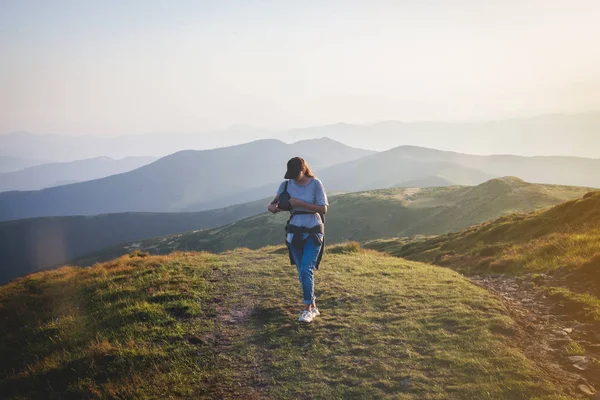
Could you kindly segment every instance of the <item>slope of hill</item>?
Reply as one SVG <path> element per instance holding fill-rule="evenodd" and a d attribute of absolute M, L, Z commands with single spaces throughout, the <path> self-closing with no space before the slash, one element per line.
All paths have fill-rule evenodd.
<path fill-rule="evenodd" d="M 190 133 L 176 133 L 172 132 L 153 134 L 131 135 L 112 137 L 99 137 L 86 135 L 72 136 L 56 134 L 39 134 L 27 132 L 17 132 L 0 135 L 0 156 L 7 155 L 31 159 L 43 159 L 49 162 L 67 162 L 83 159 L 101 157 L 121 158 L 147 156 L 163 157 L 176 152 L 191 149 L 202 150 L 235 145 L 263 138 L 278 137 L 268 130 L 251 128 L 244 125 L 218 131 Z"/>
<path fill-rule="evenodd" d="M 107 157 L 98 157 L 98 158 L 82 160 L 64 163 L 55 163 L 38 165 L 13 172 L 5 173 L 0 174 L 0 191 L 6 191 L 19 190 L 23 191 L 30 190 L 37 190 L 49 187 L 58 186 L 62 184 L 92 180 L 130 171 L 155 161 L 156 157 L 130 157 L 119 160 L 115 160 Z"/>
<path fill-rule="evenodd" d="M 400 183 L 401 184 L 393 185 L 396 187 L 419 188 L 432 187 L 447 186 L 451 186 L 457 183 L 451 181 L 447 178 L 443 176 L 437 175 L 427 176 Z"/>
<path fill-rule="evenodd" d="M 322 313 L 311 325 L 298 325 L 296 318 L 301 305 L 296 273 L 280 246 L 253 251 L 241 249 L 221 255 L 206 253 L 177 253 L 167 256 L 132 255 L 86 269 L 68 267 L 36 274 L 0 287 L 0 392 L 7 398 L 285 398 L 476 399 L 563 399 L 575 382 L 553 381 L 547 376 L 545 364 L 529 360 L 518 346 L 524 334 L 505 312 L 497 298 L 450 270 L 369 252 L 352 253 L 350 248 L 332 248 L 318 274 L 317 296 Z"/>
<path fill-rule="evenodd" d="M 331 193 L 392 187 L 416 181 L 419 187 L 427 184 L 428 177 L 439 177 L 445 182 L 462 185 L 476 185 L 497 176 L 498 172 L 509 171 L 511 175 L 525 177 L 530 181 L 600 186 L 600 179 L 593 171 L 600 169 L 600 160 L 573 158 L 532 158 L 508 156 L 474 156 L 409 146 L 403 146 L 377 154 L 364 150 L 351 148 L 326 138 L 289 145 L 277 140 L 262 140 L 242 145 L 203 151 L 182 151 L 130 172 L 90 181 L 30 192 L 12 192 L 0 193 L 0 221 L 41 216 L 86 215 L 120 212 L 158 212 L 201 211 L 255 200 L 272 195 L 281 181 L 287 160 L 296 155 L 304 156 Z M 214 179 L 215 170 L 219 172 L 219 179 Z"/>
<path fill-rule="evenodd" d="M 332 185 L 343 185 L 351 178 L 353 186 L 352 190 L 358 190 L 403 185 L 405 181 L 421 180 L 433 176 L 439 176 L 454 184 L 478 184 L 493 177 L 504 176 L 517 176 L 529 182 L 586 186 L 600 188 L 600 176 L 595 172 L 600 170 L 600 159 L 573 157 L 525 157 L 510 155 L 500 155 L 482 156 L 452 152 L 412 146 L 401 146 L 361 159 L 333 166 L 321 172 L 320 177 Z"/>
<path fill-rule="evenodd" d="M 561 303 L 583 319 L 600 321 L 600 192 L 590 192 L 581 198 L 565 202 L 547 210 L 524 214 L 512 214 L 459 232 L 408 242 L 404 239 L 377 240 L 367 243 L 368 247 L 410 259 L 429 262 L 450 267 L 466 274 L 507 274 L 520 276 L 525 280 L 547 288 L 550 295 L 565 300 Z"/>
<path fill-rule="evenodd" d="M 529 157 L 507 156 L 478 156 L 410 146 L 401 146 L 393 149 L 322 169 L 317 169 L 317 175 L 323 181 L 330 192 L 347 192 L 396 187 L 421 187 L 459 185 L 476 185 L 498 176 L 519 176 L 527 181 L 540 183 L 578 185 L 593 187 L 600 187 L 600 177 L 594 172 L 600 169 L 600 159 L 589 159 L 573 157 Z M 241 191 L 205 204 L 211 208 L 219 207 L 223 203 L 227 204 L 237 198 L 254 199 L 274 195 L 273 183 L 264 185 Z M 187 211 L 195 209 L 198 205 L 193 203 L 183 210 Z"/>
<path fill-rule="evenodd" d="M 35 160 L 16 157 L 5 155 L 0 155 L 0 173 L 4 173 L 16 171 L 26 168 L 46 163 L 48 161 Z"/>
<path fill-rule="evenodd" d="M 527 118 L 508 119 L 485 122 L 418 122 L 384 121 L 369 125 L 338 124 L 281 131 L 272 131 L 244 126 L 235 126 L 225 130 L 184 134 L 174 133 L 135 135 L 107 138 L 87 136 L 73 136 L 38 134 L 19 132 L 0 135 L 0 156 L 7 155 L 31 159 L 41 159 L 57 162 L 73 161 L 77 158 L 91 158 L 101 156 L 120 158 L 131 156 L 163 156 L 187 149 L 207 149 L 234 145 L 264 138 L 274 138 L 288 143 L 300 140 L 328 137 L 354 147 L 382 151 L 401 145 L 410 145 L 476 154 L 500 154 L 553 155 L 559 154 L 600 158 L 600 112 L 568 115 L 550 114 Z M 494 174 L 499 176 L 514 175 L 537 181 L 516 172 L 504 171 Z"/>
<path fill-rule="evenodd" d="M 18 276 L 22 276 L 40 269 L 56 266 L 83 255 L 106 247 L 133 240 L 137 240 L 149 237 L 224 225 L 246 217 L 264 212 L 268 199 L 208 211 L 192 213 L 132 213 L 106 214 L 94 216 L 46 217 L 0 222 L 0 284 Z"/>
<path fill-rule="evenodd" d="M 464 167 L 480 170 L 488 174 L 504 176 L 516 175 L 528 181 L 539 183 L 550 183 L 600 187 L 600 179 L 594 171 L 600 169 L 600 158 L 592 158 L 550 156 L 526 157 L 511 155 L 501 155 L 481 156 L 451 152 L 444 152 L 421 148 L 419 156 L 424 159 L 455 163 Z M 400 152 L 405 152 L 412 156 L 415 150 L 403 145 Z"/>
<path fill-rule="evenodd" d="M 311 168 L 318 171 L 333 165 L 369 156 L 378 153 L 374 151 L 345 146 L 341 143 L 326 137 L 320 138 L 303 140 L 293 143 L 294 149 L 298 154 L 306 155 L 305 157 Z"/>
<path fill-rule="evenodd" d="M 292 157 L 309 150 L 305 157 L 310 164 L 323 165 L 339 160 L 347 161 L 373 152 L 348 147 L 326 139 L 321 141 L 288 145 L 278 140 L 262 140 L 242 145 L 203 151 L 183 151 L 166 157 L 130 172 L 85 182 L 30 192 L 10 192 L 0 193 L 0 221 L 41 216 L 84 215 L 135 211 L 146 212 L 202 211 L 208 209 L 204 203 L 209 203 L 217 208 L 259 199 L 271 194 L 283 178 L 286 162 Z M 244 197 L 243 192 L 271 182 L 275 188 L 257 198 Z M 218 203 L 218 200 L 233 195 L 238 195 L 228 203 Z"/>
<path fill-rule="evenodd" d="M 279 136 L 290 141 L 326 136 L 352 146 L 384 151 L 397 146 L 406 145 L 435 148 L 464 153 L 482 154 L 564 155 L 600 158 L 600 112 L 569 115 L 549 114 L 526 118 L 520 118 L 481 122 L 417 122 L 385 121 L 369 125 L 338 124 L 290 130 L 285 136 Z M 499 175 L 523 175 L 507 171 L 495 173 Z"/>
<path fill-rule="evenodd" d="M 467 167 L 451 162 L 423 158 L 418 154 L 423 151 L 431 151 L 435 153 L 435 150 L 414 148 L 410 150 L 411 155 L 407 154 L 405 146 L 376 154 L 356 160 L 335 165 L 320 172 L 319 176 L 331 190 L 339 190 L 356 191 L 392 187 L 407 181 L 413 181 L 435 175 L 443 176 L 455 185 L 476 185 L 495 177 L 495 175 L 488 174 L 479 170 Z"/>
<path fill-rule="evenodd" d="M 416 188 L 394 188 L 331 196 L 329 212 L 326 217 L 327 242 L 331 243 L 353 240 L 361 241 L 379 238 L 439 234 L 458 230 L 511 212 L 532 210 L 557 204 L 565 200 L 580 197 L 591 189 L 578 187 L 531 184 L 515 178 L 508 177 L 489 181 L 476 187 L 458 186 L 420 189 Z M 110 248 L 85 257 L 79 262 L 85 265 L 98 260 L 110 259 L 137 248 L 159 254 L 164 254 L 176 250 L 206 250 L 216 252 L 243 246 L 254 248 L 281 243 L 284 233 L 283 227 L 290 213 L 280 213 L 275 216 L 265 213 L 218 228 L 149 239 Z"/>

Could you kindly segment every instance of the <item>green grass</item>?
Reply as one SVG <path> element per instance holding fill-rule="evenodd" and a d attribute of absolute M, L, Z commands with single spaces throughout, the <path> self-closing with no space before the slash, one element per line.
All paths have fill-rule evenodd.
<path fill-rule="evenodd" d="M 545 287 L 550 297 L 557 301 L 557 302 L 555 307 L 563 312 L 567 313 L 583 320 L 600 321 L 600 299 L 593 295 L 586 293 L 576 293 L 568 289 L 560 287 Z"/>
<path fill-rule="evenodd" d="M 297 323 L 301 295 L 296 273 L 283 247 L 269 247 L 259 250 L 239 249 L 221 254 L 199 253 L 177 253 L 167 256 L 149 256 L 139 253 L 85 269 L 68 267 L 33 275 L 0 287 L 0 318 L 4 324 L 0 334 L 0 392 L 7 398 L 73 399 L 78 398 L 266 398 L 281 399 L 312 398 L 343 399 L 503 399 L 560 398 L 561 393 L 517 348 L 520 333 L 514 322 L 505 315 L 499 300 L 451 270 L 387 256 L 350 243 L 329 249 L 316 276 L 318 303 L 323 314 L 308 326 Z"/>
<path fill-rule="evenodd" d="M 567 354 L 570 356 L 574 356 L 578 355 L 582 356 L 585 355 L 585 350 L 578 342 L 571 340 L 565 349 Z"/>
<path fill-rule="evenodd" d="M 506 274 L 523 277 L 541 286 L 548 286 L 553 299 L 558 300 L 557 307 L 577 318 L 600 322 L 600 227 L 600 192 L 591 192 L 579 199 L 565 202 L 552 208 L 527 214 L 513 214 L 454 233 L 432 237 L 418 238 L 381 239 L 363 243 L 365 247 L 410 259 L 450 267 L 467 275 Z"/>
<path fill-rule="evenodd" d="M 600 229 L 591 227 L 578 232 L 564 232 L 547 235 L 541 239 L 536 240 L 523 244 L 515 245 L 511 247 L 504 252 L 504 256 L 508 259 L 514 260 L 515 263 L 521 266 L 528 271 L 539 271 L 548 272 L 566 265 L 581 265 L 590 260 L 590 255 L 600 254 Z"/>
<path fill-rule="evenodd" d="M 411 237 L 419 235 L 437 235 L 455 231 L 517 211 L 531 211 L 558 204 L 565 200 L 580 197 L 591 189 L 568 186 L 532 184 L 515 178 L 492 179 L 476 187 L 466 186 L 436 187 L 419 189 L 413 188 L 395 188 L 375 190 L 331 196 L 329 211 L 326 218 L 327 244 L 349 241 L 363 241 L 394 237 Z M 266 213 L 244 219 L 222 227 L 141 240 L 134 245 L 153 254 L 167 254 L 173 251 L 201 251 L 220 252 L 243 246 L 253 249 L 281 243 L 285 221 L 289 218 L 289 213 L 283 212 L 276 215 Z M 78 265 L 88 265 L 94 262 L 112 259 L 133 250 L 131 242 L 90 254 L 77 261 Z"/>

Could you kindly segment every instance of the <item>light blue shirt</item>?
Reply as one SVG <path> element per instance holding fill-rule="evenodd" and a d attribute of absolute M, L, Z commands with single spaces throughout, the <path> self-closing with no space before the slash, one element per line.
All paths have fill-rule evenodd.
<path fill-rule="evenodd" d="M 291 198 L 296 198 L 310 204 L 314 204 L 324 206 L 329 204 L 323 184 L 318 178 L 309 178 L 310 180 L 306 185 L 299 185 L 291 178 L 289 181 L 287 190 Z M 322 223 L 320 215 L 315 213 L 316 214 L 306 214 L 294 215 L 289 223 L 296 226 L 310 228 Z M 277 191 L 277 194 L 281 194 L 284 189 L 286 181 L 283 181 L 280 185 Z M 301 207 L 295 207 L 292 211 L 311 211 Z M 288 236 L 288 241 L 292 241 L 289 237 L 291 233 Z"/>

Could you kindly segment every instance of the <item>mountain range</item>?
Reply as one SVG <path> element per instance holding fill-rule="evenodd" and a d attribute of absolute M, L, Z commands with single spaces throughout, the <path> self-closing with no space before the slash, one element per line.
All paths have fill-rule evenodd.
<path fill-rule="evenodd" d="M 288 159 L 299 154 L 303 155 L 309 164 L 316 168 L 324 168 L 330 165 L 370 155 L 371 151 L 352 148 L 328 139 L 301 141 L 290 145 L 277 140 L 262 140 L 231 147 L 197 151 L 189 150 L 176 153 L 129 172 L 90 181 L 35 191 L 0 193 L 0 220 L 7 220 L 43 216 L 74 215 L 90 215 L 121 212 L 156 212 L 201 211 L 256 200 L 275 193 L 278 183 L 283 179 Z M 253 198 L 247 197 L 244 192 L 271 182 L 269 193 Z M 229 196 L 230 200 L 224 203 L 223 200 Z"/>
<path fill-rule="evenodd" d="M 178 152 L 132 171 L 95 180 L 36 191 L 0 193 L 0 221 L 43 216 L 84 215 L 125 212 L 193 212 L 225 207 L 273 196 L 278 185 L 282 181 L 287 159 L 297 155 L 304 157 L 330 193 L 348 192 L 400 186 L 426 186 L 431 182 L 455 185 L 476 185 L 498 176 L 518 176 L 532 182 L 600 187 L 600 177 L 594 172 L 600 170 L 600 159 L 589 159 L 574 157 L 478 156 L 410 146 L 402 146 L 382 152 L 375 152 L 353 148 L 327 138 L 320 138 L 288 144 L 277 140 L 261 140 L 240 145 L 209 150 Z"/>
<path fill-rule="evenodd" d="M 404 145 L 432 148 L 471 154 L 514 154 L 531 156 L 540 155 L 558 155 L 581 156 L 600 159 L 600 111 L 580 114 L 548 114 L 531 117 L 496 120 L 479 122 L 448 122 L 420 121 L 416 122 L 386 121 L 366 125 L 338 124 L 290 130 L 281 138 L 287 141 L 293 141 L 325 136 L 355 147 L 372 149 L 381 151 Z"/>
<path fill-rule="evenodd" d="M 49 161 L 36 160 L 28 159 L 6 155 L 0 155 L 0 173 L 4 173 L 16 171 L 26 168 L 47 163 Z"/>
<path fill-rule="evenodd" d="M 39 134 L 22 131 L 4 134 L 0 135 L 0 156 L 7 156 L 31 159 L 41 159 L 47 162 L 66 162 L 99 157 L 107 157 L 118 159 L 129 157 L 142 157 L 146 156 L 163 157 L 176 152 L 192 149 L 197 150 L 204 150 L 235 145 L 265 138 L 277 138 L 281 135 L 264 129 L 258 129 L 247 126 L 234 126 L 224 130 L 193 133 L 154 133 L 108 137 L 99 137 L 86 135 L 78 136 L 72 136 L 57 134 Z"/>
<path fill-rule="evenodd" d="M 411 145 L 474 154 L 564 155 L 600 158 L 600 112 L 570 115 L 549 114 L 533 117 L 508 119 L 480 122 L 415 122 L 387 121 L 364 125 L 338 124 L 288 130 L 270 130 L 245 126 L 234 126 L 226 130 L 191 133 L 161 133 L 112 137 L 72 136 L 18 132 L 0 135 L 0 156 L 8 156 L 62 162 L 105 156 L 118 159 L 131 156 L 153 156 L 162 157 L 179 151 L 191 149 L 200 150 L 229 146 L 265 138 L 277 139 L 289 143 L 301 140 L 328 137 L 354 147 L 382 151 L 403 145 Z"/>
<path fill-rule="evenodd" d="M 61 163 L 56 163 L 42 164 L 11 172 L 0 173 L 0 192 L 18 190 L 22 191 L 35 190 L 78 182 L 92 180 L 101 178 L 130 171 L 155 161 L 156 157 L 128 157 L 120 160 L 116 160 L 106 157 L 96 157 L 98 158 Z"/>

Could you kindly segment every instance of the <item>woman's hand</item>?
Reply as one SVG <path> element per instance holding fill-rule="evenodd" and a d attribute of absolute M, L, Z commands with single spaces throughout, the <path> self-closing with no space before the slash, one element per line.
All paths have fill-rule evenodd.
<path fill-rule="evenodd" d="M 269 204 L 267 208 L 269 212 L 270 212 L 274 214 L 278 212 L 282 211 L 282 210 L 278 208 L 277 204 Z"/>
<path fill-rule="evenodd" d="M 290 198 L 289 202 L 290 204 L 293 208 L 298 207 L 303 207 L 307 204 L 305 202 L 299 199 L 295 198 Z"/>
<path fill-rule="evenodd" d="M 316 212 L 321 214 L 325 214 L 327 211 L 327 206 L 322 206 L 308 203 L 296 198 L 290 198 L 290 200 L 289 201 L 293 208 L 300 207 L 304 208 L 308 210 Z"/>

